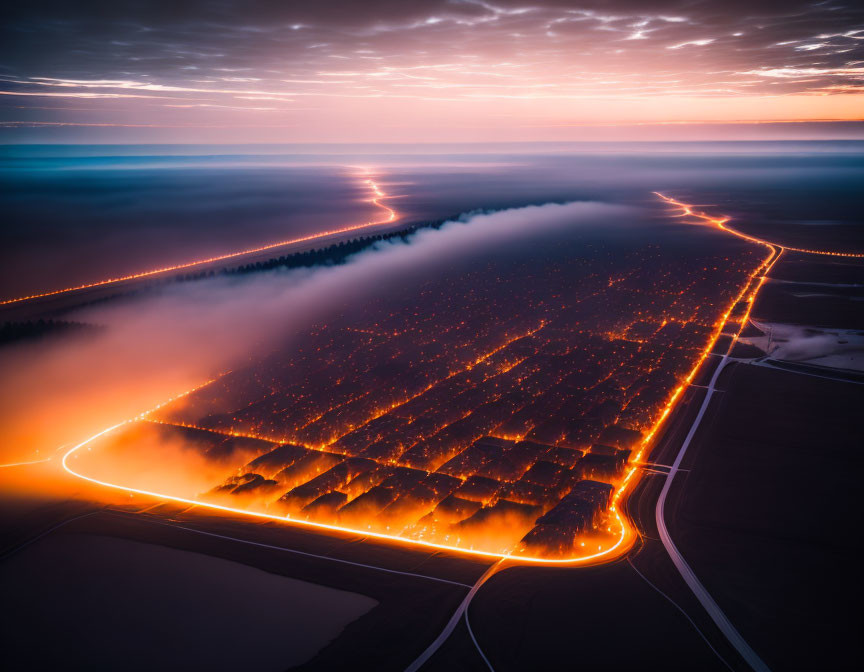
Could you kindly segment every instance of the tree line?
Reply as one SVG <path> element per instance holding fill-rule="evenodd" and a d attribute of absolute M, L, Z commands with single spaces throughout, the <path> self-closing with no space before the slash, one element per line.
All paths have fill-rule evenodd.
<path fill-rule="evenodd" d="M 80 322 L 54 319 L 41 319 L 21 322 L 6 322 L 0 326 L 0 346 L 7 345 L 23 341 L 40 339 L 51 336 L 68 335 L 74 333 L 86 333 L 95 331 L 101 328 L 95 325 Z"/>
<path fill-rule="evenodd" d="M 216 277 L 242 275 L 282 268 L 290 269 L 342 264 L 351 256 L 369 248 L 380 242 L 398 239 L 404 241 L 420 229 L 425 228 L 438 229 L 452 217 L 428 222 L 418 223 L 397 231 L 360 237 L 305 251 L 300 251 L 265 260 L 226 269 L 195 272 L 174 276 L 165 281 L 170 282 L 184 282 Z"/>

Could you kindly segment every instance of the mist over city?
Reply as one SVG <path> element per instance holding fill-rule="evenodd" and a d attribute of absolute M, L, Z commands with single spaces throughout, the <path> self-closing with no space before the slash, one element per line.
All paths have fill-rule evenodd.
<path fill-rule="evenodd" d="M 843 2 L 602 1 L 256 2 L 121 2 L 26 4 L 10 9 L 0 31 L 0 581 L 0 638 L 9 670 L 548 670 L 857 670 L 861 652 L 855 505 L 864 405 L 864 57 L 864 11 Z"/>

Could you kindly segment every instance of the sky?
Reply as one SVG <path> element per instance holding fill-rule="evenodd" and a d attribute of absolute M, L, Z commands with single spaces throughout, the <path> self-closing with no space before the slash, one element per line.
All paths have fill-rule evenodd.
<path fill-rule="evenodd" d="M 0 142 L 435 142 L 864 137 L 864 77 L 864 6 L 848 0 L 801 1 L 797 0 L 493 0 L 370 0 L 153 2 L 146 0 L 77 1 L 47 0 L 7 8 L 0 32 Z"/>

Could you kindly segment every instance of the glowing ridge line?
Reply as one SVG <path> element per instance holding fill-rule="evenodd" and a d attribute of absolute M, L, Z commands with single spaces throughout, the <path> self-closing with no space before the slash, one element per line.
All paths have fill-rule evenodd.
<path fill-rule="evenodd" d="M 294 239 L 282 241 L 239 251 L 150 270 L 60 289 L 0 301 L 1 306 L 103 286 L 125 281 L 133 280 L 185 269 L 200 265 L 236 258 L 281 247 L 296 244 L 394 222 L 398 217 L 398 212 L 380 202 L 391 197 L 384 193 L 372 179 L 368 178 L 362 181 L 371 190 L 374 195 L 370 202 L 387 213 L 384 219 L 317 233 Z M 364 175 L 368 175 L 369 171 L 365 170 Z"/>

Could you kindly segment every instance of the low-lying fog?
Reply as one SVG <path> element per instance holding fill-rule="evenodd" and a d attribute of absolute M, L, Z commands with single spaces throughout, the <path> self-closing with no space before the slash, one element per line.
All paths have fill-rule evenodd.
<path fill-rule="evenodd" d="M 389 284 L 415 281 L 480 249 L 491 254 L 531 243 L 532 238 L 578 227 L 597 227 L 601 230 L 640 221 L 637 209 L 600 203 L 570 203 L 539 206 L 463 217 L 440 228 L 421 230 L 406 241 L 381 242 L 374 248 L 354 256 L 344 265 L 303 270 L 275 271 L 237 278 L 218 278 L 171 286 L 140 298 L 82 310 L 67 317 L 106 328 L 93 333 L 0 348 L 0 369 L 4 383 L 0 391 L 0 424 L 3 428 L 2 462 L 50 457 L 60 445 L 74 445 L 102 429 L 143 412 L 169 398 L 272 349 L 289 347 L 291 335 L 347 305 L 362 305 L 363 297 L 385 292 Z"/>
<path fill-rule="evenodd" d="M 382 211 L 369 202 L 371 193 L 361 172 L 369 167 L 403 222 L 438 220 L 476 209 L 503 209 L 550 202 L 594 200 L 642 204 L 654 200 L 650 192 L 659 191 L 718 208 L 759 231 L 791 236 L 789 245 L 837 238 L 844 245 L 864 248 L 864 214 L 857 193 L 864 178 L 864 145 L 853 143 L 807 142 L 801 143 L 591 143 L 565 148 L 537 145 L 494 147 L 454 146 L 438 150 L 392 147 L 151 147 L 144 146 L 10 147 L 0 152 L 0 210 L 4 215 L 0 230 L 0 285 L 3 298 L 34 293 L 248 248 L 376 219 Z"/>
<path fill-rule="evenodd" d="M 750 337 L 741 340 L 761 349 L 774 359 L 864 371 L 864 332 L 857 330 L 848 330 L 828 329 L 796 325 L 773 323 L 754 322 L 755 326 L 763 332 L 762 336 Z"/>

